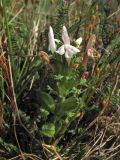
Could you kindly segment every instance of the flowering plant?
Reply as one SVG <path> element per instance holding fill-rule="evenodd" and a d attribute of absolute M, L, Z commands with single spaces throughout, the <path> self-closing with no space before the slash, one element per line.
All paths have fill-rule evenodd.
<path fill-rule="evenodd" d="M 70 44 L 70 38 L 68 34 L 67 29 L 64 25 L 62 31 L 62 36 L 63 44 L 60 48 L 59 47 L 57 51 L 56 48 L 56 43 L 55 45 L 56 38 L 55 40 L 54 35 L 52 27 L 50 25 L 49 30 L 49 35 L 48 33 L 49 41 L 49 49 L 52 53 L 55 52 L 59 54 L 60 55 L 64 55 L 65 53 L 65 58 L 68 59 L 72 58 L 73 55 L 80 52 L 80 51 L 79 49 L 75 47 Z M 80 36 L 80 38 L 76 40 L 76 43 L 80 45 L 81 41 L 82 43 L 82 39 Z"/>

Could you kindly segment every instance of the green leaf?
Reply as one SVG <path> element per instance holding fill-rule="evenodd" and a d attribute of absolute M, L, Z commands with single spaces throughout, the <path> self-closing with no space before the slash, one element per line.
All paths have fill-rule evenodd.
<path fill-rule="evenodd" d="M 87 86 L 87 82 L 85 78 L 81 78 L 80 81 L 80 85 L 82 85 Z"/>
<path fill-rule="evenodd" d="M 55 125 L 52 123 L 47 123 L 42 126 L 42 131 L 43 135 L 47 136 L 48 137 L 54 137 L 55 133 Z"/>
<path fill-rule="evenodd" d="M 63 126 L 63 122 L 65 122 L 61 119 L 60 119 L 56 121 L 55 124 L 55 130 L 56 134 L 55 132 L 56 135 L 59 134 L 60 131 Z"/>
<path fill-rule="evenodd" d="M 45 109 L 49 112 L 52 112 L 53 113 L 55 109 L 55 103 L 53 98 L 52 97 L 52 96 L 45 92 L 38 91 L 37 93 L 36 91 L 36 99 L 38 103 L 42 105 L 44 109 Z"/>
<path fill-rule="evenodd" d="M 61 64 L 60 57 L 58 55 L 57 60 L 56 58 L 54 62 L 55 68 L 55 74 L 58 75 L 60 74 L 62 76 L 63 75 L 63 71 L 66 70 L 66 69 L 62 63 Z"/>
<path fill-rule="evenodd" d="M 43 108 L 40 108 L 40 114 L 42 118 L 47 118 L 47 117 L 49 114 L 49 112 Z"/>
<path fill-rule="evenodd" d="M 42 62 L 38 56 L 37 55 L 31 63 L 31 68 L 34 68 L 32 67 L 37 68 L 39 67 L 39 69 L 42 64 Z"/>
<path fill-rule="evenodd" d="M 68 114 L 66 113 L 77 109 L 78 109 L 77 101 L 75 97 L 72 97 L 68 98 L 64 101 L 59 103 L 57 107 L 55 112 L 58 116 L 62 116 Z"/>

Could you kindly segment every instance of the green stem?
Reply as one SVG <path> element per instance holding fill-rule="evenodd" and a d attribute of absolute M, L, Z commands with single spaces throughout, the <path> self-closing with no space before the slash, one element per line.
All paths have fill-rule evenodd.
<path fill-rule="evenodd" d="M 12 70 L 14 66 L 13 54 L 12 47 L 11 36 L 8 23 L 8 18 L 6 6 L 6 0 L 2 0 L 2 2 L 4 10 L 4 16 L 5 22 L 6 32 L 8 37 L 8 41 L 9 51 L 10 59 L 12 66 Z"/>
<path fill-rule="evenodd" d="M 25 70 L 26 66 L 26 65 L 28 61 L 27 60 L 29 59 L 26 58 L 21 71 L 20 73 L 17 81 L 17 83 L 16 87 L 20 81 L 23 74 Z"/>

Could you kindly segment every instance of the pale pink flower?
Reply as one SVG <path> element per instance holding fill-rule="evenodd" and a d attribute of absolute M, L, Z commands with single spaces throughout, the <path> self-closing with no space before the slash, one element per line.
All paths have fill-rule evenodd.
<path fill-rule="evenodd" d="M 64 25 L 63 28 L 62 35 L 62 39 L 64 43 L 65 44 L 69 44 L 70 46 L 70 38 L 68 34 L 67 29 Z"/>
<path fill-rule="evenodd" d="M 63 26 L 62 37 L 62 39 L 64 43 L 56 52 L 61 55 L 65 54 L 65 58 L 68 59 L 70 58 L 75 54 L 81 51 L 75 47 L 71 45 L 70 44 L 70 38 L 68 34 L 67 30 L 65 26 Z"/>
<path fill-rule="evenodd" d="M 56 46 L 54 37 L 54 33 L 52 28 L 53 27 L 49 26 L 49 31 L 48 35 L 49 41 L 49 52 L 50 50 L 53 54 L 56 50 Z"/>

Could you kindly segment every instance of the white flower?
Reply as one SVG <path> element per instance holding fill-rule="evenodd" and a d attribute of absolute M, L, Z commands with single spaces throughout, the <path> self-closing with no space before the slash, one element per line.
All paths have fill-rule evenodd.
<path fill-rule="evenodd" d="M 53 54 L 56 50 L 56 46 L 54 36 L 53 30 L 51 26 L 49 26 L 49 31 L 48 35 L 49 41 L 49 52 L 50 50 Z"/>
<path fill-rule="evenodd" d="M 63 39 L 64 44 L 69 44 L 70 46 L 70 38 L 69 38 L 67 30 L 65 26 L 63 26 L 62 37 L 62 41 Z"/>
<path fill-rule="evenodd" d="M 81 51 L 75 47 L 71 45 L 70 44 L 70 36 L 69 38 L 67 30 L 65 26 L 63 26 L 62 37 L 62 39 L 64 43 L 56 52 L 61 55 L 65 54 L 65 58 L 68 59 L 70 58 L 75 54 Z"/>
<path fill-rule="evenodd" d="M 75 41 L 79 46 L 82 42 L 82 37 L 79 38 Z"/>
<path fill-rule="evenodd" d="M 66 59 L 70 58 L 75 54 L 79 52 L 80 52 L 80 50 L 73 46 L 68 44 L 65 44 L 61 46 L 56 52 L 61 55 L 65 54 L 65 58 L 68 58 Z"/>

